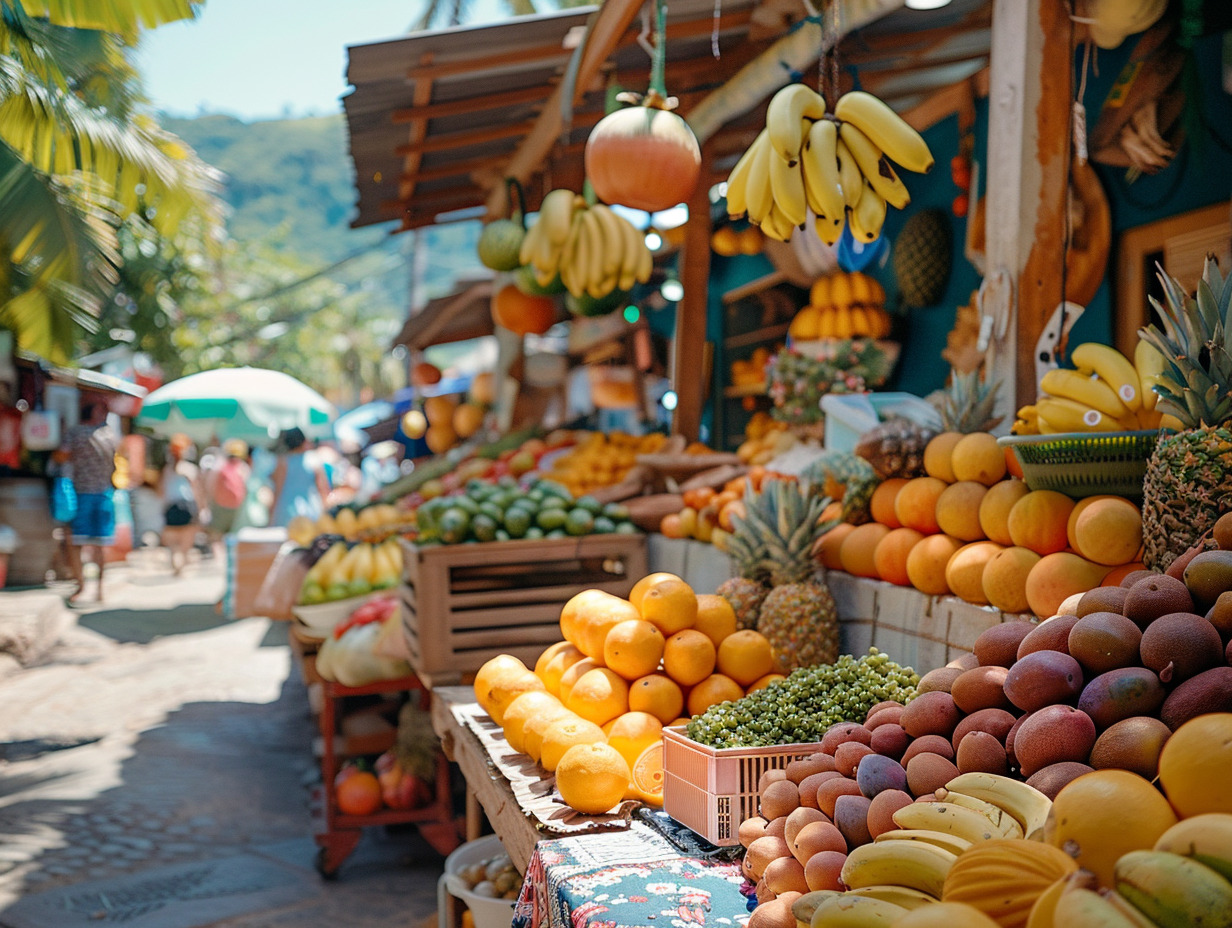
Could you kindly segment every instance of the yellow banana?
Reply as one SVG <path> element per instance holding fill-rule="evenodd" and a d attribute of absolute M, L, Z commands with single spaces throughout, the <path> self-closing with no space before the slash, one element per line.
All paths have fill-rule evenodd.
<path fill-rule="evenodd" d="M 893 160 L 907 170 L 919 173 L 926 173 L 934 166 L 934 158 L 922 136 L 881 100 L 873 95 L 862 91 L 851 91 L 841 97 L 835 105 L 835 116 L 843 121 L 852 123 L 868 136 L 870 140 Z"/>
<path fill-rule="evenodd" d="M 850 211 L 848 221 L 854 238 L 866 244 L 875 241 L 880 235 L 887 208 L 886 200 L 874 189 L 869 184 L 866 178 L 864 191 L 855 209 Z"/>
<path fill-rule="evenodd" d="M 872 278 L 862 272 L 853 272 L 847 275 L 850 285 L 852 303 L 867 306 L 876 305 L 877 302 L 872 284 Z"/>
<path fill-rule="evenodd" d="M 762 232 L 777 240 L 784 242 L 789 241 L 794 231 L 795 227 L 776 202 L 771 207 L 769 211 L 763 219 L 761 226 Z"/>
<path fill-rule="evenodd" d="M 586 255 L 586 264 L 583 269 L 584 283 L 588 292 L 607 275 L 605 248 L 606 244 L 598 218 L 590 209 L 579 212 L 582 217 L 579 230 L 587 241 Z"/>
<path fill-rule="evenodd" d="M 904 907 L 876 898 L 844 894 L 823 900 L 816 909 L 811 924 L 815 928 L 871 928 L 875 926 L 891 926 L 909 910 Z"/>
<path fill-rule="evenodd" d="M 922 841 L 942 848 L 956 854 L 960 854 L 972 846 L 973 842 L 964 838 L 942 832 L 911 829 L 894 829 L 883 833 L 876 838 L 875 842 L 896 841 Z"/>
<path fill-rule="evenodd" d="M 587 276 L 590 258 L 590 241 L 585 232 L 584 211 L 579 211 L 574 215 L 571 233 L 566 242 L 563 255 L 559 265 L 563 284 L 574 297 L 579 297 L 585 292 L 588 282 Z"/>
<path fill-rule="evenodd" d="M 957 859 L 957 855 L 936 846 L 922 842 L 905 841 L 862 845 L 852 849 L 842 868 L 840 878 L 849 888 L 884 884 L 907 886 L 940 899 L 945 880 L 950 868 Z"/>
<path fill-rule="evenodd" d="M 845 205 L 839 179 L 836 149 L 837 140 L 837 125 L 831 120 L 822 119 L 814 123 L 810 129 L 801 154 L 801 164 L 810 208 L 820 217 L 824 216 L 829 220 L 841 226 Z"/>
<path fill-rule="evenodd" d="M 834 221 L 827 217 L 818 217 L 814 221 L 814 228 L 821 241 L 830 246 L 835 245 L 841 237 L 844 224 L 843 220 Z"/>
<path fill-rule="evenodd" d="M 805 182 L 799 160 L 789 163 L 778 157 L 770 157 L 769 162 L 769 171 L 772 192 L 776 207 L 789 221 L 792 226 L 799 226 L 807 220 L 808 212 L 808 205 L 806 201 Z"/>
<path fill-rule="evenodd" d="M 519 261 L 521 265 L 531 265 L 537 252 L 539 239 L 543 233 L 542 227 L 537 221 L 529 225 L 520 246 Z"/>
<path fill-rule="evenodd" d="M 816 91 L 804 84 L 794 83 L 781 88 L 771 99 L 766 112 L 766 127 L 773 149 L 783 160 L 793 164 L 798 160 L 808 126 L 805 119 L 818 120 L 825 116 L 825 101 Z"/>
<path fill-rule="evenodd" d="M 868 183 L 890 203 L 900 209 L 910 202 L 909 192 L 879 148 L 856 126 L 850 123 L 841 123 L 839 130 L 840 139 L 844 142 L 860 172 Z"/>
<path fill-rule="evenodd" d="M 1027 838 L 1036 839 L 1036 832 L 1041 833 L 1052 806 L 1051 800 L 1041 791 L 1025 783 L 1006 776 L 981 772 L 971 772 L 961 774 L 947 783 L 945 788 L 949 791 L 983 800 L 999 807 L 1008 813 L 1018 822 Z M 1025 407 L 1017 413 L 1022 419 L 1024 411 L 1032 407 Z"/>
<path fill-rule="evenodd" d="M 754 144 L 752 161 L 745 191 L 748 215 L 751 221 L 759 224 L 763 222 L 773 203 L 773 195 L 769 171 L 771 158 L 776 157 L 768 141 L 761 145 Z"/>
<path fill-rule="evenodd" d="M 847 273 L 838 273 L 830 276 L 829 303 L 834 306 L 850 306 L 855 300 L 855 293 L 851 275 Z"/>
<path fill-rule="evenodd" d="M 1207 813 L 1185 818 L 1167 830 L 1156 842 L 1153 850 L 1169 852 L 1192 858 L 1218 872 L 1227 879 L 1232 880 L 1232 814 L 1222 813 Z"/>
<path fill-rule="evenodd" d="M 619 224 L 621 219 L 604 204 L 597 204 L 589 210 L 593 222 L 598 228 L 598 237 L 601 241 L 602 261 L 605 275 L 618 273 L 625 263 L 625 239 Z"/>
<path fill-rule="evenodd" d="M 1013 816 L 996 804 L 967 794 L 942 788 L 936 791 L 937 798 L 942 801 L 964 807 L 983 815 L 988 818 L 999 838 L 1020 839 L 1024 837 L 1023 827 Z"/>
<path fill-rule="evenodd" d="M 1069 887 L 1058 898 L 1053 914 L 1053 926 L 1072 926 L 1072 928 L 1139 928 L 1142 922 L 1133 920 L 1118 910 L 1110 901 L 1093 890 L 1081 887 Z"/>
<path fill-rule="evenodd" d="M 806 893 L 792 903 L 792 914 L 798 922 L 807 926 L 811 924 L 812 917 L 818 907 L 824 900 L 841 895 L 840 891 L 832 890 L 825 890 L 821 891 L 813 891 Z"/>
<path fill-rule="evenodd" d="M 1163 373 L 1167 365 L 1167 359 L 1148 342 L 1140 338 L 1135 347 L 1134 366 L 1138 374 L 1143 409 L 1154 411 L 1158 396 L 1152 388 L 1159 375 Z"/>
<path fill-rule="evenodd" d="M 1116 420 L 1091 407 L 1077 401 L 1061 397 L 1042 396 L 1037 400 L 1036 407 L 1041 425 L 1041 432 L 1044 432 L 1043 422 L 1064 432 L 1099 431 L 1122 431 L 1122 425 Z"/>
<path fill-rule="evenodd" d="M 1040 390 L 1053 396 L 1065 397 L 1085 404 L 1115 419 L 1121 419 L 1131 415 L 1130 410 L 1120 399 L 1114 389 L 1101 378 L 1083 374 L 1073 370 L 1056 368 L 1046 372 L 1040 382 Z"/>
<path fill-rule="evenodd" d="M 543 230 L 549 242 L 556 247 L 563 246 L 570 233 L 575 203 L 575 193 L 562 187 L 551 191 L 545 195 L 540 207 L 538 222 L 543 223 Z"/>
<path fill-rule="evenodd" d="M 759 147 L 770 145 L 767 130 L 762 131 L 737 162 L 728 176 L 726 197 L 728 215 L 734 218 L 747 212 L 747 187 L 753 162 Z"/>
<path fill-rule="evenodd" d="M 1116 890 L 1151 921 L 1164 928 L 1202 925 L 1206 928 L 1229 928 L 1232 924 L 1232 884 L 1215 871 L 1191 858 L 1161 851 L 1136 850 L 1123 854 L 1117 861 L 1115 868 Z"/>
<path fill-rule="evenodd" d="M 848 891 L 848 895 L 878 899 L 911 910 L 936 903 L 940 900 L 928 894 L 908 887 L 892 885 L 874 885 Z"/>
<path fill-rule="evenodd" d="M 970 809 L 949 803 L 931 802 L 917 802 L 896 811 L 892 817 L 895 824 L 904 829 L 937 831 L 963 838 L 974 843 L 990 840 L 999 836 L 986 817 Z"/>
<path fill-rule="evenodd" d="M 1078 371 L 1087 372 L 1094 371 L 1111 386 L 1130 411 L 1136 412 L 1142 405 L 1138 373 L 1131 362 L 1120 352 L 1110 346 L 1089 342 L 1077 346 L 1071 354 L 1071 359 Z"/>
<path fill-rule="evenodd" d="M 839 179 L 845 204 L 849 208 L 855 208 L 863 191 L 863 175 L 848 146 L 840 137 L 836 144 L 836 156 L 838 165 Z"/>

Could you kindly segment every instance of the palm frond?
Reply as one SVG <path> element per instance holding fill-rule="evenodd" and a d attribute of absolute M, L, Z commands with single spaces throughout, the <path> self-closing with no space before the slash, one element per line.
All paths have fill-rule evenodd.
<path fill-rule="evenodd" d="M 27 278 L 23 283 L 16 279 L 11 282 L 19 285 L 11 298 L 0 297 L 0 325 L 15 332 L 19 347 L 59 363 L 67 363 L 72 356 L 72 348 L 81 331 L 92 331 L 96 324 L 98 300 L 82 288 L 74 286 L 58 276 L 62 271 L 53 264 L 41 269 L 38 275 L 14 275 Z"/>
<path fill-rule="evenodd" d="M 189 0 L 115 0 L 105 3 L 94 0 L 18 0 L 22 9 L 29 17 L 44 18 L 55 25 L 118 34 L 127 37 L 135 37 L 140 28 L 150 28 L 167 23 L 195 17 L 195 4 Z"/>

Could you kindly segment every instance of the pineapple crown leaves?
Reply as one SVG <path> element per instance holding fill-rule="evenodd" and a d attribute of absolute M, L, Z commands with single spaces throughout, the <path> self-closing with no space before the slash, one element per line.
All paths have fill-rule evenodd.
<path fill-rule="evenodd" d="M 994 428 L 1003 420 L 1004 416 L 994 414 L 1000 383 L 996 381 L 981 382 L 979 368 L 962 374 L 956 370 L 951 370 L 951 383 L 942 397 L 939 410 L 945 430 L 967 434 L 980 431 L 989 431 Z"/>
<path fill-rule="evenodd" d="M 830 498 L 814 491 L 814 485 L 807 481 L 768 480 L 758 494 L 746 490 L 746 515 L 733 520 L 735 535 L 743 538 L 749 552 L 757 551 L 756 574 L 741 571 L 752 580 L 768 575 L 772 586 L 805 581 L 816 570 L 811 553 L 816 539 L 839 523 L 837 519 L 822 519 L 823 513 L 830 504 Z"/>
<path fill-rule="evenodd" d="M 1166 366 L 1154 384 L 1160 411 L 1175 416 L 1187 429 L 1216 427 L 1232 421 L 1232 357 L 1229 353 L 1226 336 L 1232 304 L 1232 276 L 1222 276 L 1214 256 L 1208 255 L 1195 297 L 1189 297 L 1181 283 L 1159 267 L 1158 274 L 1165 296 L 1163 305 L 1153 297 L 1149 299 L 1159 319 L 1159 325 L 1152 323 L 1139 329 L 1139 336 L 1164 356 Z"/>

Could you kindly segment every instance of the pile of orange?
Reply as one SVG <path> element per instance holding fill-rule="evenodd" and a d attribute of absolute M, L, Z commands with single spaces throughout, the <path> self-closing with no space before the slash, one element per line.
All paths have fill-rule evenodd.
<path fill-rule="evenodd" d="M 1104 583 L 1115 584 L 1130 571 L 1140 568 L 1141 515 L 1136 504 L 1119 496 L 1096 496 L 1078 501 L 1052 490 L 1030 491 L 1008 463 L 1006 452 L 991 434 L 944 432 L 931 440 L 924 451 L 925 477 L 887 479 L 876 488 L 869 504 L 873 521 L 859 526 L 840 525 L 822 538 L 817 553 L 825 567 L 915 588 L 930 595 L 952 595 L 979 605 L 991 605 L 1006 612 L 1051 616 L 1066 597 Z"/>
<path fill-rule="evenodd" d="M 503 729 L 509 745 L 556 774 L 557 786 L 567 804 L 592 815 L 607 811 L 627 797 L 662 806 L 662 730 L 665 725 L 682 725 L 714 704 L 737 699 L 778 679 L 769 642 L 754 630 L 737 631 L 733 608 L 720 595 L 697 594 L 678 576 L 656 572 L 637 582 L 626 600 L 597 589 L 575 595 L 562 609 L 560 623 L 563 640 L 545 649 L 531 671 L 509 654 L 496 657 L 480 668 L 474 683 L 477 702 Z"/>

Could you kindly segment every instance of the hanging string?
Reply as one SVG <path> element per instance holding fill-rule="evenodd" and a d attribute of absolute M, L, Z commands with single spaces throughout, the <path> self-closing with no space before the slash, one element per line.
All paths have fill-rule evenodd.
<path fill-rule="evenodd" d="M 1088 160 L 1087 129 L 1086 110 L 1084 104 L 1088 75 L 1091 67 L 1093 42 L 1087 40 L 1084 44 L 1084 52 L 1079 85 L 1072 107 L 1072 132 L 1075 157 L 1080 164 L 1086 164 Z M 1071 21 L 1071 32 L 1073 27 Z"/>
<path fill-rule="evenodd" d="M 721 13 L 721 6 L 722 0 L 715 0 L 713 11 L 711 41 L 711 49 L 713 58 L 717 59 L 721 58 L 719 43 L 719 28 Z"/>
<path fill-rule="evenodd" d="M 1055 352 L 1050 360 L 1054 363 L 1059 363 L 1060 357 L 1067 343 L 1065 322 L 1067 313 L 1068 268 L 1072 239 L 1072 202 L 1075 192 L 1071 179 L 1072 165 L 1072 155 L 1076 141 L 1076 118 L 1071 118 L 1067 127 L 1068 137 L 1065 149 L 1065 196 L 1063 204 L 1062 257 L 1060 272 L 1061 285 L 1058 312 L 1057 343 Z M 1070 23 L 1068 44 L 1071 70 L 1075 46 L 1075 32 L 1072 3 L 1067 0 L 1066 5 Z M 1082 92 L 1085 88 L 1085 73 L 1077 99 L 1082 99 Z M 1075 102 L 1075 108 L 1082 104 Z"/>

